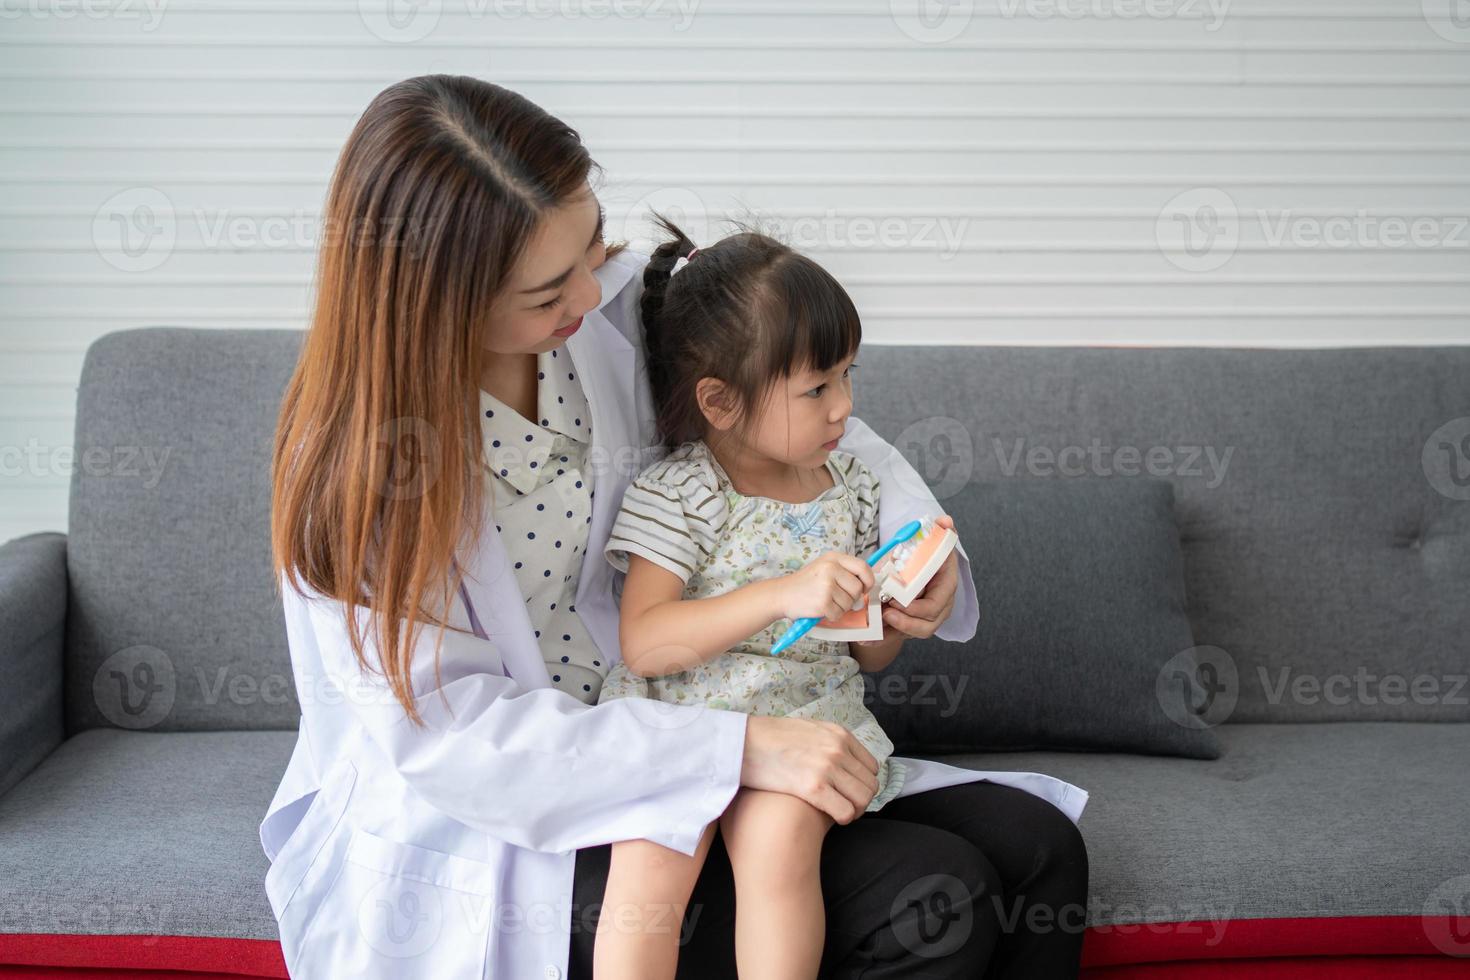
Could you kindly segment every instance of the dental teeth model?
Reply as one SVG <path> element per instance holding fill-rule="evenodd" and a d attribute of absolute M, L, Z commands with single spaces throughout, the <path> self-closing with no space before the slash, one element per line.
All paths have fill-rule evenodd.
<path fill-rule="evenodd" d="M 954 532 L 936 524 L 932 518 L 925 517 L 905 524 L 881 547 L 873 551 L 865 560 L 873 568 L 877 587 L 861 596 L 850 609 L 835 620 L 802 619 L 794 622 L 773 646 L 771 652 L 775 656 L 805 634 L 817 639 L 841 641 L 881 639 L 884 633 L 881 615 L 882 603 L 891 599 L 906 607 L 921 593 L 957 544 L 958 538 Z"/>
<path fill-rule="evenodd" d="M 959 538 L 952 530 L 938 526 L 930 517 L 922 518 L 920 531 L 893 549 L 875 571 L 881 590 L 880 602 L 891 599 L 906 607 L 920 594 L 954 548 Z"/>

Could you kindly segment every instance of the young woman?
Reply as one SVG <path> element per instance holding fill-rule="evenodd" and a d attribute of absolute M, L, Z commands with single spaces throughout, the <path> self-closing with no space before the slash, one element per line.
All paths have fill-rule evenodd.
<path fill-rule="evenodd" d="M 282 406 L 273 473 L 273 542 L 302 717 L 298 744 L 260 831 L 271 866 L 265 881 L 292 977 L 587 977 L 600 916 L 611 843 L 644 839 L 690 855 L 741 787 L 793 795 L 833 820 L 820 860 L 827 929 L 821 975 L 880 977 L 1075 974 L 1086 888 L 1086 854 L 1074 823 L 1087 794 L 1043 774 L 978 772 L 910 759 L 901 796 L 859 821 L 877 791 L 878 762 L 840 725 L 628 698 L 596 705 L 598 682 L 620 659 L 614 570 L 602 555 L 628 483 L 658 457 L 637 313 L 643 256 L 605 247 L 590 158 L 576 133 L 520 96 L 475 79 L 431 76 L 394 84 L 370 104 L 343 148 L 327 201 L 313 322 Z M 664 919 L 681 937 L 680 976 L 733 977 L 733 882 L 717 837 L 685 908 Z M 967 557 L 948 563 L 919 601 L 887 614 L 892 636 L 971 637 L 978 617 Z M 940 512 L 904 459 L 852 417 L 839 444 L 887 485 L 878 518 L 885 536 L 916 514 Z"/>

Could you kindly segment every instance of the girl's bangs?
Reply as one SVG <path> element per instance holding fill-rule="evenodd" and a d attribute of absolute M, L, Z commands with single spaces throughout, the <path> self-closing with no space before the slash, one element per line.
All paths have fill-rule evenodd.
<path fill-rule="evenodd" d="M 799 257 L 778 274 L 779 287 L 772 298 L 777 307 L 769 320 L 776 334 L 768 348 L 773 355 L 770 376 L 806 369 L 825 372 L 855 353 L 861 342 L 862 334 L 860 318 L 848 294 L 835 279 L 810 260 Z"/>

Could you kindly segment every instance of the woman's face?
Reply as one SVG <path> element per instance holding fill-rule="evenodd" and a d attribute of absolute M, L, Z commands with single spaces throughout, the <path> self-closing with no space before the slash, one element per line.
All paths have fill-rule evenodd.
<path fill-rule="evenodd" d="M 584 314 L 596 308 L 601 299 L 601 287 L 593 273 L 607 257 L 603 236 L 603 211 L 589 186 L 582 193 L 544 216 L 512 273 L 509 282 L 492 307 L 490 335 L 484 347 L 498 354 L 542 353 L 562 345 L 577 328 Z"/>

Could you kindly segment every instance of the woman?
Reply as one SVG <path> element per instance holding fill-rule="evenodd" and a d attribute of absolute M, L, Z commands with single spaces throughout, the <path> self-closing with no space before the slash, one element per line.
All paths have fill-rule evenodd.
<path fill-rule="evenodd" d="M 835 820 L 821 857 L 828 930 L 823 976 L 976 976 L 983 968 L 1029 976 L 1075 974 L 1081 926 L 1024 932 L 1039 906 L 1056 922 L 1085 903 L 1086 854 L 1073 823 L 1087 794 L 1042 774 L 978 772 L 912 759 L 904 793 L 875 818 L 856 820 L 876 790 L 875 761 L 841 726 L 628 699 L 596 707 L 592 681 L 618 659 L 616 575 L 601 553 L 624 489 L 651 459 L 652 421 L 636 313 L 642 257 L 603 245 L 590 159 L 577 134 L 520 96 L 474 79 L 434 76 L 394 84 L 370 104 L 345 145 L 329 193 L 313 323 L 283 403 L 274 466 L 273 542 L 302 717 L 299 741 L 260 832 L 271 866 L 265 882 L 293 977 L 587 977 L 610 842 L 641 837 L 687 853 L 742 786 L 797 795 Z M 714 846 L 687 910 L 670 910 L 669 927 L 686 931 L 680 976 L 733 976 L 733 898 L 728 859 Z M 966 558 L 953 559 L 908 611 L 891 610 L 887 630 L 964 640 L 976 629 L 974 587 Z M 899 455 L 853 418 L 840 447 L 859 456 L 887 486 L 880 516 L 883 534 L 937 505 Z"/>

